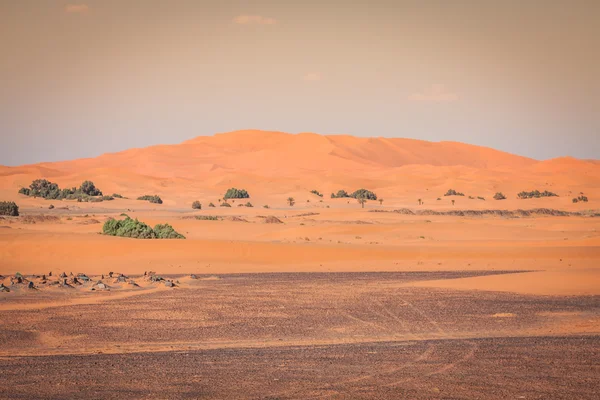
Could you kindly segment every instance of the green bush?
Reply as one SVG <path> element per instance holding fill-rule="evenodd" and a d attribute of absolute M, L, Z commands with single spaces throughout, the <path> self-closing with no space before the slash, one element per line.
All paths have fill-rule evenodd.
<path fill-rule="evenodd" d="M 506 199 L 505 195 L 503 193 L 499 192 L 498 192 L 492 197 L 496 200 L 502 200 Z"/>
<path fill-rule="evenodd" d="M 453 189 L 449 189 L 444 195 L 445 196 L 464 196 L 464 194 L 460 192 L 458 192 Z"/>
<path fill-rule="evenodd" d="M 85 180 L 81 185 L 79 191 L 89 196 L 102 196 L 102 192 L 97 188 L 95 186 L 93 182 L 91 181 Z"/>
<path fill-rule="evenodd" d="M 105 195 L 101 197 L 102 199 L 102 200 L 106 201 L 110 201 L 114 200 L 114 197 L 112 196 Z"/>
<path fill-rule="evenodd" d="M 250 197 L 248 193 L 245 189 L 229 188 L 231 189 L 228 189 L 223 198 L 226 200 L 229 199 L 233 199 L 248 198 Z"/>
<path fill-rule="evenodd" d="M 226 202 L 222 202 L 220 205 L 220 207 L 231 207 L 231 204 L 230 204 Z"/>
<path fill-rule="evenodd" d="M 248 201 L 245 205 L 245 207 L 253 207 L 253 205 L 249 202 Z"/>
<path fill-rule="evenodd" d="M 582 195 L 581 195 L 576 198 L 573 198 L 573 203 L 576 203 L 580 201 L 583 202 L 588 202 L 588 198 L 586 196 Z"/>
<path fill-rule="evenodd" d="M 344 190 L 338 190 L 338 191 L 336 194 L 332 193 L 331 196 L 331 198 L 346 198 L 350 197 L 346 191 Z"/>
<path fill-rule="evenodd" d="M 377 200 L 377 198 L 376 194 L 371 191 L 364 189 L 361 188 L 352 193 L 350 196 L 351 197 L 356 199 L 361 198 L 369 200 Z"/>
<path fill-rule="evenodd" d="M 519 193 L 517 195 L 519 199 L 539 198 L 544 197 L 558 197 L 558 195 L 554 193 L 550 192 L 546 190 L 543 192 L 539 192 L 539 190 L 528 191 L 523 191 Z"/>
<path fill-rule="evenodd" d="M 185 239 L 185 237 L 175 231 L 171 225 L 167 224 L 157 224 L 154 229 L 142 222 L 126 217 L 124 220 L 108 219 L 103 226 L 103 233 L 107 235 L 143 239 Z"/>
<path fill-rule="evenodd" d="M 171 225 L 167 223 L 168 224 L 157 224 L 154 228 L 154 233 L 158 239 L 185 239 L 185 236 L 175 231 Z"/>
<path fill-rule="evenodd" d="M 145 195 L 138 197 L 137 200 L 149 201 L 151 203 L 158 204 L 162 204 L 163 202 L 161 198 L 157 195 Z"/>
<path fill-rule="evenodd" d="M 316 195 L 320 197 L 323 197 L 323 193 L 322 195 L 319 191 L 315 190 L 311 190 L 311 193 Z"/>
<path fill-rule="evenodd" d="M 214 216 L 199 215 L 194 217 L 198 220 L 219 220 L 219 217 L 215 216 Z"/>
<path fill-rule="evenodd" d="M 194 201 L 192 204 L 192 209 L 196 209 L 200 210 L 202 207 L 200 202 L 198 201 Z"/>
<path fill-rule="evenodd" d="M 111 196 L 114 198 L 118 198 L 122 199 L 124 198 L 121 194 L 115 193 Z"/>
<path fill-rule="evenodd" d="M 19 216 L 19 207 L 13 202 L 2 201 L 1 203 L 0 201 L 0 215 L 13 216 Z"/>
<path fill-rule="evenodd" d="M 19 189 L 19 192 L 17 193 L 22 194 L 26 196 L 30 196 L 30 192 L 31 192 L 29 188 L 22 187 L 23 188 Z"/>

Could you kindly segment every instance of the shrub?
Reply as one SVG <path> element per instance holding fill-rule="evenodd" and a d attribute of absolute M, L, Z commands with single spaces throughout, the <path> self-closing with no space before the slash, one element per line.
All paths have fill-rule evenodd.
<path fill-rule="evenodd" d="M 101 197 L 103 201 L 110 201 L 114 200 L 114 197 L 112 196 L 105 195 Z"/>
<path fill-rule="evenodd" d="M 231 205 L 230 204 L 226 202 L 222 202 L 220 205 L 220 207 L 231 207 Z"/>
<path fill-rule="evenodd" d="M 588 202 L 588 198 L 586 196 L 582 195 L 581 195 L 576 198 L 573 198 L 573 203 L 576 203 L 580 201 L 583 202 Z"/>
<path fill-rule="evenodd" d="M 194 217 L 198 220 L 219 220 L 219 217 L 215 216 L 211 216 L 199 215 Z"/>
<path fill-rule="evenodd" d="M 128 214 L 124 213 L 121 213 L 120 216 L 123 217 L 129 217 Z"/>
<path fill-rule="evenodd" d="M 124 220 L 108 219 L 103 226 L 103 233 L 107 235 L 143 239 L 185 239 L 185 237 L 175 231 L 171 225 L 167 224 L 157 224 L 154 229 L 142 222 L 126 217 Z"/>
<path fill-rule="evenodd" d="M 362 188 L 357 190 L 350 195 L 350 197 L 357 199 L 359 198 L 363 198 L 369 200 L 377 200 L 377 198 L 376 194 L 371 191 Z"/>
<path fill-rule="evenodd" d="M 438 197 L 436 200 L 439 201 L 442 199 Z"/>
<path fill-rule="evenodd" d="M 230 199 L 249 198 L 250 197 L 248 193 L 245 189 L 241 189 L 232 188 L 228 189 L 223 198 L 224 198 L 225 200 Z"/>
<path fill-rule="evenodd" d="M 573 198 L 572 201 L 573 203 L 577 203 L 578 202 L 578 198 Z"/>
<path fill-rule="evenodd" d="M 474 197 L 469 195 L 468 198 L 471 199 L 476 199 Z"/>
<path fill-rule="evenodd" d="M 185 236 L 175 231 L 171 225 L 167 223 L 168 224 L 157 224 L 154 228 L 154 233 L 158 239 L 185 239 Z"/>
<path fill-rule="evenodd" d="M 445 196 L 464 196 L 464 194 L 460 192 L 458 192 L 453 189 L 449 189 L 444 195 Z"/>
<path fill-rule="evenodd" d="M 89 196 L 102 196 L 102 192 L 97 188 L 95 186 L 93 182 L 85 180 L 81 185 L 79 189 L 80 192 L 85 194 Z"/>
<path fill-rule="evenodd" d="M 50 204 L 48 208 L 49 209 L 53 209 L 56 207 L 54 205 Z"/>
<path fill-rule="evenodd" d="M 267 208 L 266 209 L 270 208 L 269 205 L 263 205 L 263 208 Z"/>
<path fill-rule="evenodd" d="M 290 206 L 294 206 L 295 202 L 295 199 L 293 197 L 289 197 L 288 196 L 287 201 Z"/>
<path fill-rule="evenodd" d="M 98 202 L 102 202 L 103 200 L 103 198 L 101 197 L 88 197 L 85 201 L 96 203 Z"/>
<path fill-rule="evenodd" d="M 492 197 L 496 200 L 502 200 L 506 199 L 505 195 L 503 193 L 499 192 L 498 192 Z"/>
<path fill-rule="evenodd" d="M 323 197 L 323 193 L 322 195 L 319 191 L 315 190 L 311 190 L 311 194 L 312 193 L 320 197 Z"/>
<path fill-rule="evenodd" d="M 198 201 L 194 201 L 192 204 L 192 209 L 196 209 L 200 210 L 202 207 L 200 202 Z"/>
<path fill-rule="evenodd" d="M 120 199 L 124 198 L 123 196 L 117 193 L 115 193 L 111 196 L 114 198 L 120 198 Z"/>
<path fill-rule="evenodd" d="M 550 192 L 546 190 L 543 192 L 539 192 L 539 190 L 534 190 L 529 192 L 525 191 L 521 192 L 517 195 L 519 199 L 538 198 L 543 197 L 558 197 L 558 195 L 554 193 Z"/>
<path fill-rule="evenodd" d="M 29 188 L 22 187 L 23 188 L 19 189 L 19 192 L 17 193 L 22 194 L 28 196 L 30 196 L 30 192 L 31 192 Z"/>
<path fill-rule="evenodd" d="M 485 200 L 485 198 L 480 196 L 477 196 L 477 199 L 482 200 L 486 201 Z"/>
<path fill-rule="evenodd" d="M 61 197 L 61 192 L 57 184 L 49 181 L 45 179 L 37 179 L 32 182 L 30 186 L 30 196 L 37 197 L 41 197 L 47 199 L 57 199 Z"/>
<path fill-rule="evenodd" d="M 211 201 L 208 206 L 209 207 L 215 207 L 215 206 Z"/>
<path fill-rule="evenodd" d="M 0 202 L 0 215 L 13 216 L 19 216 L 19 207 L 13 202 L 9 202 L 4 201 Z"/>
<path fill-rule="evenodd" d="M 138 197 L 137 200 L 143 200 L 151 202 L 149 203 L 161 204 L 163 203 L 162 199 L 157 195 L 145 195 Z"/>
<path fill-rule="evenodd" d="M 249 202 L 248 201 L 245 205 L 245 207 L 253 207 L 253 205 Z"/>
<path fill-rule="evenodd" d="M 350 197 L 346 191 L 344 190 L 338 190 L 338 191 L 336 194 L 332 193 L 331 196 L 331 198 L 346 198 Z"/>

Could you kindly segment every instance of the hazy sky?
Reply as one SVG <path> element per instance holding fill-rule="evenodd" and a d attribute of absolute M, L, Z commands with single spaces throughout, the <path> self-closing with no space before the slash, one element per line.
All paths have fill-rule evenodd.
<path fill-rule="evenodd" d="M 9 165 L 94 156 L 102 153 L 162 143 L 176 143 L 199 135 L 248 128 L 294 132 L 345 133 L 361 136 L 407 137 L 437 141 L 450 140 L 483 145 L 540 159 L 569 155 L 584 158 L 600 158 L 600 0 L 472 0 L 355 1 L 147 0 L 89 0 L 81 2 L 50 0 L 0 0 L 0 164 Z"/>

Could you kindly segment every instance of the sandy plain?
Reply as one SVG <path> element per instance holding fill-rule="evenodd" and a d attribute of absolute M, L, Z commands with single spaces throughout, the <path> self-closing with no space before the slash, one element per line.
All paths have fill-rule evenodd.
<path fill-rule="evenodd" d="M 0 279 L 11 291 L 0 294 L 0 358 L 0 398 L 566 398 L 598 398 L 600 369 L 600 217 L 596 217 L 600 192 L 600 163 L 567 158 L 540 162 L 474 146 L 389 139 L 367 139 L 245 131 L 197 139 L 179 145 L 130 150 L 93 159 L 0 168 L 0 197 L 18 202 L 22 216 L 0 218 Z M 95 203 L 34 199 L 17 194 L 18 189 L 41 177 L 72 187 L 89 178 L 106 193 L 119 193 L 131 198 Z M 186 236 L 186 240 L 139 240 L 101 235 L 103 221 L 123 213 L 152 225 L 167 222 Z M 342 188 L 351 191 L 362 187 L 376 191 L 384 202 L 369 201 L 363 209 L 354 199 L 331 199 L 328 194 Z M 248 189 L 253 207 L 237 207 L 248 200 L 235 200 L 231 208 L 217 207 L 225 189 L 233 186 Z M 579 215 L 476 215 L 483 210 L 513 211 L 539 209 L 575 212 Z M 64 286 L 50 284 L 61 273 L 87 273 L 91 282 Z M 555 191 L 560 197 L 520 200 L 516 192 L 534 189 Z M 133 200 L 143 194 L 160 194 L 165 204 L 159 205 Z M 175 288 L 143 277 L 150 270 L 174 282 Z M 9 282 L 16 272 L 35 283 L 36 289 Z M 466 193 L 465 197 L 443 197 L 449 187 Z M 466 216 L 436 215 L 435 212 L 476 211 Z M 582 191 L 591 199 L 585 204 L 570 201 Z M 99 279 L 109 286 L 107 290 L 90 290 Z M 496 202 L 491 196 L 501 190 L 509 198 Z M 276 216 L 282 224 L 265 224 L 266 216 Z M 202 202 L 203 210 L 191 210 L 193 199 Z M 219 217 L 214 221 L 195 219 L 207 215 Z M 115 279 L 120 272 L 128 277 L 124 283 Z M 322 198 L 310 193 L 313 188 L 325 193 Z M 55 276 L 42 285 L 42 274 Z M 285 201 L 294 196 L 294 207 Z"/>

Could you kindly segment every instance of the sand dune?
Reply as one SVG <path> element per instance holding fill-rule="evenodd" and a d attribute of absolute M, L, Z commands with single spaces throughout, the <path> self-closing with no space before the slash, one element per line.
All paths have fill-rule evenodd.
<path fill-rule="evenodd" d="M 280 132 L 246 130 L 200 137 L 175 145 L 162 145 L 107 154 L 94 158 L 12 167 L 0 167 L 0 195 L 7 199 L 18 199 L 14 192 L 37 178 L 48 178 L 62 186 L 74 186 L 86 179 L 91 179 L 106 192 L 124 192 L 131 196 L 152 192 L 174 199 L 175 203 L 182 204 L 198 196 L 219 194 L 231 186 L 245 187 L 254 196 L 270 197 L 304 192 L 315 188 L 326 194 L 342 188 L 350 191 L 364 186 L 393 201 L 428 195 L 433 201 L 450 187 L 474 196 L 492 196 L 497 190 L 513 195 L 522 190 L 551 190 L 564 196 L 586 190 L 594 197 L 600 193 L 600 166 L 598 162 L 567 158 L 539 161 L 483 147 L 453 142 L 430 142 L 410 139 L 388 138 L 362 138 L 343 135 L 320 135 L 312 133 L 289 134 Z"/>

